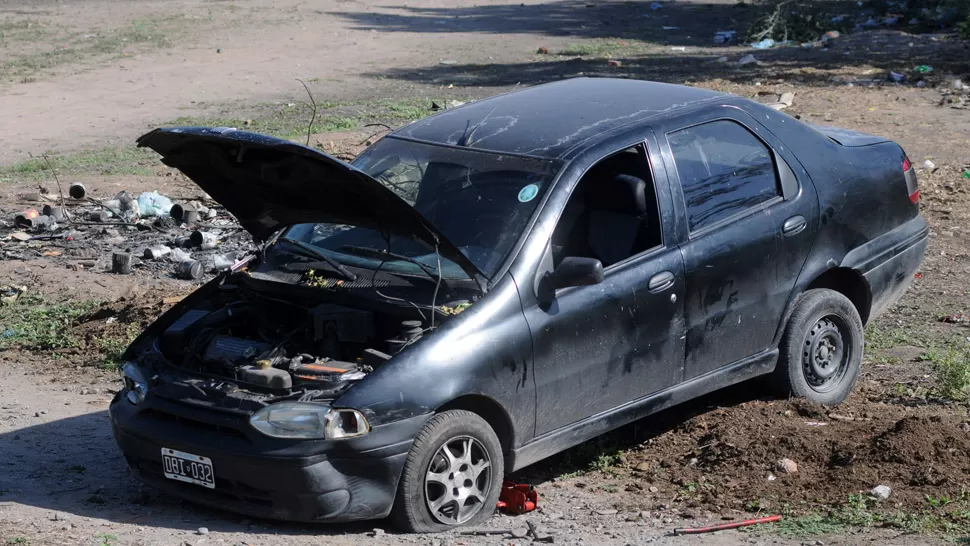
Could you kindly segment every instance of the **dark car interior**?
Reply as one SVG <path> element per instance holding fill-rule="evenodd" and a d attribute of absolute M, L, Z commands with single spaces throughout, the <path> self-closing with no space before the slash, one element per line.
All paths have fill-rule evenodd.
<path fill-rule="evenodd" d="M 605 268 L 661 244 L 663 240 L 655 190 L 648 161 L 642 146 L 635 146 L 608 157 L 594 166 L 583 176 L 567 205 L 552 237 L 553 258 L 556 265 L 565 257 L 585 257 L 599 259 Z"/>

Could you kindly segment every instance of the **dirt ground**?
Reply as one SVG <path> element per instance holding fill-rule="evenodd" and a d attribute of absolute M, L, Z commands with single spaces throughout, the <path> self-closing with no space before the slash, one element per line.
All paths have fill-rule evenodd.
<path fill-rule="evenodd" d="M 940 366 L 966 364 L 970 323 L 939 319 L 970 312 L 970 192 L 970 103 L 952 83 L 953 76 L 970 83 L 969 44 L 944 35 L 917 35 L 887 28 L 846 35 L 822 47 L 761 50 L 712 44 L 715 30 L 742 29 L 752 14 L 730 2 L 669 1 L 652 10 L 650 2 L 414 1 L 394 6 L 374 0 L 0 0 L 0 224 L 26 206 L 37 206 L 38 185 L 57 191 L 48 171 L 24 167 L 31 154 L 62 157 L 61 183 L 82 182 L 97 196 L 156 190 L 175 197 L 196 196 L 195 186 L 147 156 L 120 167 L 100 151 L 128 149 L 150 127 L 179 118 L 252 121 L 256 129 L 272 111 L 306 101 L 297 78 L 306 82 L 318 103 L 333 103 L 336 132 L 315 131 L 311 142 L 335 153 L 354 155 L 373 132 L 364 122 L 398 123 L 421 114 L 365 113 L 377 101 L 407 100 L 426 109 L 432 102 L 480 98 L 510 89 L 576 75 L 610 75 L 686 83 L 769 101 L 790 90 L 796 97 L 787 112 L 809 121 L 889 136 L 901 143 L 920 170 L 922 209 L 933 229 L 925 263 L 905 298 L 868 328 L 864 371 L 854 394 L 835 410 L 764 397 L 758 383 L 744 384 L 649 418 L 523 470 L 518 477 L 540 487 L 542 509 L 527 517 L 495 516 L 487 528 L 522 528 L 528 518 L 563 544 L 852 544 L 932 544 L 966 538 L 970 522 L 970 415 L 965 399 L 947 392 Z M 118 380 L 104 365 L 110 343 L 145 325 L 199 282 L 176 280 L 166 267 L 138 266 L 132 276 L 108 274 L 112 234 L 90 232 L 88 240 L 21 243 L 1 239 L 10 230 L 0 226 L 0 284 L 24 286 L 45 305 L 95 301 L 64 325 L 73 346 L 54 350 L 0 343 L 0 538 L 6 544 L 497 544 L 525 544 L 529 540 L 458 535 L 405 536 L 373 531 L 387 522 L 332 526 L 283 525 L 200 508 L 142 488 L 129 476 L 106 423 L 106 408 Z M 695 538 L 669 536 L 671 529 L 781 513 L 789 523 L 747 532 L 729 531 Z M 878 484 L 892 487 L 890 499 L 878 502 L 868 492 Z M 886 81 L 889 69 L 907 74 L 904 85 Z M 128 246 L 143 245 L 149 234 L 130 232 Z M 737 67 L 738 58 L 753 52 L 760 64 Z M 797 473 L 785 473 L 778 464 L 783 457 L 797 464 Z M 931 75 L 913 71 L 920 63 L 934 66 Z"/>

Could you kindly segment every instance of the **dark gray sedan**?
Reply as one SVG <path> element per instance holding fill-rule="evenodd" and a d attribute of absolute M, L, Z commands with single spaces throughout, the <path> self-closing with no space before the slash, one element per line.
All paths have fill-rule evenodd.
<path fill-rule="evenodd" d="M 769 374 L 780 393 L 836 405 L 850 393 L 861 368 L 864 325 L 902 295 L 920 264 L 928 241 L 913 166 L 900 146 L 885 138 L 806 124 L 749 100 L 699 89 L 633 80 L 574 79 L 513 92 L 440 113 L 394 131 L 349 164 L 295 143 L 229 129 L 177 128 L 156 130 L 139 139 L 229 209 L 260 243 L 258 252 L 236 264 L 167 312 L 127 349 L 123 388 L 109 408 L 114 434 L 134 474 L 145 482 L 186 499 L 254 516 L 304 521 L 339 521 L 390 516 L 407 531 L 434 531 L 478 523 L 492 515 L 504 475 L 614 428 L 727 385 Z"/>

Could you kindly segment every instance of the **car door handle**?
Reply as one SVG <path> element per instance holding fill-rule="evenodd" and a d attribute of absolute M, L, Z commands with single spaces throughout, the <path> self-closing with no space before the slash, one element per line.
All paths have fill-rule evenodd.
<path fill-rule="evenodd" d="M 652 293 L 659 293 L 673 286 L 675 279 L 674 275 L 668 271 L 663 271 L 665 272 L 658 273 L 651 277 L 648 284 L 648 290 Z"/>
<path fill-rule="evenodd" d="M 794 235 L 805 229 L 807 225 L 806 219 L 803 216 L 799 215 L 790 218 L 783 223 L 782 233 L 786 236 Z"/>

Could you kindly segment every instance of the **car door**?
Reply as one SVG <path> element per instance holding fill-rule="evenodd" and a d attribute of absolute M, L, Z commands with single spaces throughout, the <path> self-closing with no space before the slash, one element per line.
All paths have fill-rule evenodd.
<path fill-rule="evenodd" d="M 533 336 L 537 395 L 536 436 L 563 427 L 674 385 L 682 379 L 684 346 L 683 296 L 684 284 L 682 255 L 676 245 L 669 245 L 663 227 L 673 222 L 669 207 L 670 195 L 662 165 L 651 172 L 642 146 L 640 152 L 649 182 L 647 190 L 653 194 L 651 210 L 644 219 L 657 230 L 657 239 L 640 251 L 607 265 L 600 284 L 559 289 L 548 303 L 524 302 L 524 312 Z M 575 200 L 584 190 L 584 181 L 572 192 Z M 559 219 L 558 230 L 567 219 L 568 212 Z M 591 181 L 599 192 L 604 188 L 599 182 Z"/>
<path fill-rule="evenodd" d="M 714 117 L 685 119 L 682 126 L 666 132 L 664 160 L 672 179 L 671 186 L 680 215 L 686 286 L 685 314 L 687 329 L 684 379 L 691 379 L 770 349 L 796 279 L 815 235 L 817 202 L 813 186 L 801 182 L 791 166 L 795 160 L 765 128 L 741 110 L 726 107 Z"/>

